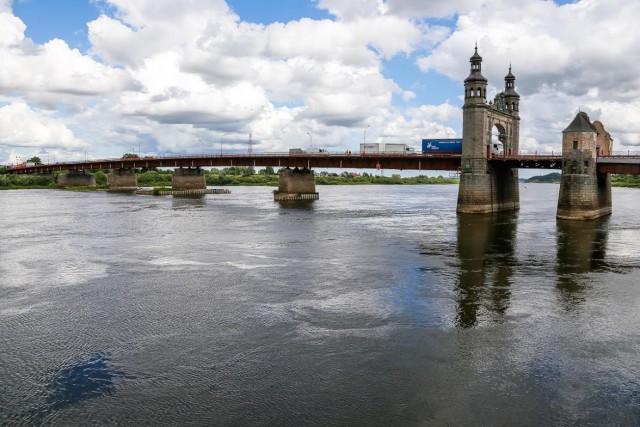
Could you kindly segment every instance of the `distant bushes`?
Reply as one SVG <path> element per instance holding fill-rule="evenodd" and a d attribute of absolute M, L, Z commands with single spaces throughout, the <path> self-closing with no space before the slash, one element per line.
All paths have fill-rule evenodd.
<path fill-rule="evenodd" d="M 57 188 L 58 186 L 54 175 L 0 175 L 0 188 L 50 188 Z"/>

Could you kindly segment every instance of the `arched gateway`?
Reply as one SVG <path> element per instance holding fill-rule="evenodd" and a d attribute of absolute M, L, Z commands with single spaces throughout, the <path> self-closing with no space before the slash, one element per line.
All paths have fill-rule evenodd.
<path fill-rule="evenodd" d="M 493 164 L 489 161 L 491 157 L 516 154 L 519 148 L 519 105 L 520 97 L 515 90 L 515 77 L 511 72 L 511 66 L 505 78 L 505 90 L 496 95 L 493 102 L 487 103 L 486 98 L 487 79 L 481 73 L 482 57 L 478 54 L 476 45 L 475 52 L 470 59 L 471 66 L 470 75 L 464 80 L 465 100 L 463 108 L 463 135 L 462 160 L 457 208 L 458 213 L 489 213 L 503 211 L 515 211 L 519 209 L 518 174 L 517 169 L 513 169 L 501 164 Z"/>

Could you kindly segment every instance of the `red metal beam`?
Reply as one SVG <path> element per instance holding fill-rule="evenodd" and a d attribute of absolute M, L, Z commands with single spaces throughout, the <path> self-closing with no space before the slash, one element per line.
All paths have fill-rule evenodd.
<path fill-rule="evenodd" d="M 460 166 L 460 155 L 387 154 L 377 154 L 355 155 L 322 153 L 314 154 L 271 154 L 267 153 L 250 155 L 245 154 L 231 155 L 170 156 L 136 159 L 104 159 L 81 162 L 64 162 L 31 166 L 9 168 L 9 172 L 21 174 L 44 173 L 65 170 L 87 170 L 129 168 L 148 168 L 152 167 L 163 168 L 194 167 L 222 167 L 243 166 L 264 167 L 269 166 L 277 168 L 284 167 L 377 169 L 422 170 L 457 170 Z"/>
<path fill-rule="evenodd" d="M 459 170 L 461 165 L 461 154 L 447 154 L 435 155 L 431 154 L 377 153 L 356 154 L 306 153 L 289 155 L 288 153 L 262 153 L 253 155 L 243 154 L 164 156 L 133 159 L 103 159 L 75 162 L 63 162 L 31 166 L 11 167 L 7 170 L 13 173 L 23 174 L 44 173 L 67 170 L 87 170 L 129 168 L 222 167 L 243 166 L 263 167 L 270 166 L 275 168 L 286 167 L 369 169 L 404 170 Z M 502 163 L 509 167 L 521 168 L 561 169 L 562 157 L 558 155 L 535 155 L 495 156 L 489 160 L 493 163 Z M 617 156 L 599 157 L 597 167 L 599 173 L 625 174 L 640 175 L 640 157 L 627 155 L 615 155 Z"/>

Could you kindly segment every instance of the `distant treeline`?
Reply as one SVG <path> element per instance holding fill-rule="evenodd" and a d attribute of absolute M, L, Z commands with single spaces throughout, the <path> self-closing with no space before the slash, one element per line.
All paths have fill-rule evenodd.
<path fill-rule="evenodd" d="M 317 185 L 399 185 L 438 184 L 456 184 L 459 180 L 453 178 L 420 176 L 403 178 L 398 174 L 394 174 L 389 177 L 365 173 L 361 174 L 346 172 L 338 173 L 326 173 L 322 172 L 317 174 L 315 180 Z M 206 185 L 213 186 L 278 186 L 278 174 L 273 168 L 269 167 L 257 171 L 251 167 L 231 167 L 222 169 L 213 169 L 205 172 Z M 0 189 L 21 188 L 58 188 L 57 179 L 58 171 L 52 174 L 34 175 L 17 175 L 7 174 L 6 168 L 0 168 Z M 138 171 L 138 185 L 142 187 L 170 187 L 173 175 L 173 170 L 142 169 Z M 97 189 L 106 188 L 108 170 L 99 170 L 92 172 L 96 177 Z"/>
<path fill-rule="evenodd" d="M 617 187 L 623 187 L 640 188 L 640 176 L 628 175 L 611 175 L 611 182 L 612 186 Z M 529 183 L 560 183 L 561 174 L 557 172 L 553 172 L 545 175 L 535 176 L 523 181 Z"/>

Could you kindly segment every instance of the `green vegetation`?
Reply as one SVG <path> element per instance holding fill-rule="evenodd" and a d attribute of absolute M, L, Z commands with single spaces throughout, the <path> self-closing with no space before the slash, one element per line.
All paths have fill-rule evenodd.
<path fill-rule="evenodd" d="M 56 178 L 53 174 L 39 175 L 20 175 L 6 174 L 6 170 L 4 174 L 0 174 L 0 189 L 24 189 L 59 188 Z"/>
<path fill-rule="evenodd" d="M 560 181 L 561 174 L 557 172 L 553 172 L 545 175 L 540 175 L 532 177 L 526 180 L 525 181 L 525 182 L 530 183 L 559 183 Z"/>
<path fill-rule="evenodd" d="M 35 156 L 31 158 L 27 160 L 26 159 L 26 163 L 42 164 L 42 163 L 41 159 L 37 156 Z"/>
<path fill-rule="evenodd" d="M 316 185 L 406 185 L 429 184 L 457 184 L 458 179 L 440 177 L 429 177 L 422 175 L 403 179 L 399 174 L 394 174 L 388 177 L 365 173 L 361 174 L 346 172 L 340 174 L 323 172 L 316 175 Z M 210 186 L 278 186 L 278 175 L 271 166 L 257 172 L 251 167 L 231 167 L 218 170 L 214 169 L 205 172 L 206 183 Z M 61 188 L 57 183 L 57 174 L 33 175 L 17 175 L 7 174 L 6 168 L 0 168 L 0 189 L 17 188 Z M 170 190 L 174 170 L 139 170 L 138 175 L 138 184 L 142 187 L 157 187 L 159 191 Z M 108 170 L 99 170 L 95 172 L 97 187 L 74 188 L 73 191 L 84 191 L 102 189 L 106 188 Z"/>
<path fill-rule="evenodd" d="M 172 191 L 172 187 L 154 187 L 153 190 L 153 195 L 156 196 L 160 195 L 161 192 L 166 191 Z"/>
<path fill-rule="evenodd" d="M 640 176 L 628 175 L 611 175 L 611 185 L 614 187 L 623 187 L 640 188 Z"/>
<path fill-rule="evenodd" d="M 611 175 L 611 183 L 613 187 L 619 187 L 640 188 L 640 176 L 628 175 Z M 529 183 L 559 183 L 560 181 L 561 174 L 557 172 L 553 172 L 546 175 L 535 176 L 523 181 Z"/>
<path fill-rule="evenodd" d="M 317 185 L 409 185 L 432 184 L 455 184 L 459 182 L 458 178 L 430 177 L 422 175 L 414 177 L 403 178 L 398 174 L 393 174 L 389 177 L 381 176 L 365 173 L 361 175 L 357 174 L 352 174 L 348 172 L 344 172 L 339 175 L 335 173 L 317 175 L 315 180 Z"/>

